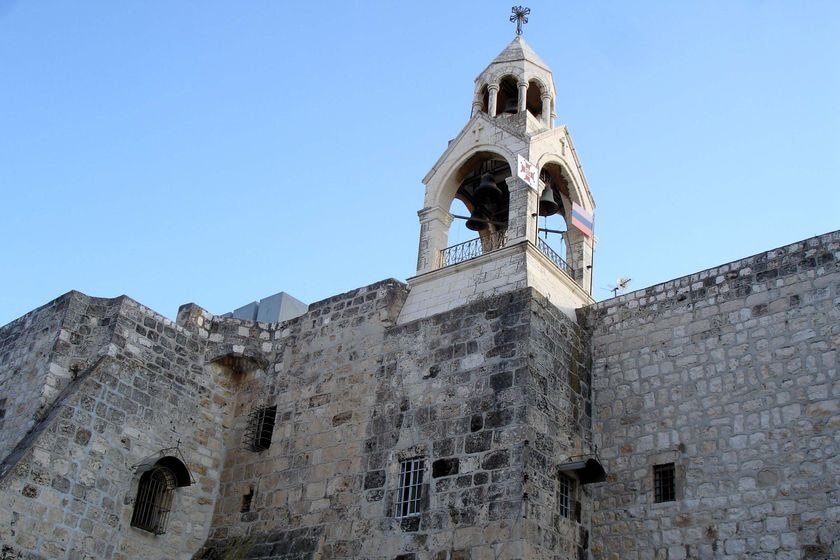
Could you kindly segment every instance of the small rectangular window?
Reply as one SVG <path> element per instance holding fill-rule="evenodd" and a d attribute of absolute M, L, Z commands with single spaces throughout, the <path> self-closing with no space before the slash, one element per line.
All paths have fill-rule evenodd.
<path fill-rule="evenodd" d="M 245 434 L 245 444 L 250 450 L 258 452 L 268 449 L 271 443 L 275 423 L 276 411 L 276 406 L 269 407 L 260 407 L 255 409 L 250 413 L 248 423 Z"/>
<path fill-rule="evenodd" d="M 665 463 L 667 464 L 656 465 L 653 467 L 654 483 L 654 501 L 658 503 L 671 501 L 675 501 L 675 467 L 674 463 Z"/>
<path fill-rule="evenodd" d="M 572 518 L 572 511 L 571 507 L 572 501 L 572 495 L 573 481 L 568 476 L 561 474 L 559 477 L 559 483 L 558 506 L 559 514 L 563 517 L 568 518 Z"/>
<path fill-rule="evenodd" d="M 422 458 L 400 461 L 400 475 L 395 517 L 402 518 L 414 516 L 420 514 L 420 504 L 422 487 L 425 469 L 425 462 Z"/>
<path fill-rule="evenodd" d="M 254 494 L 253 488 L 249 486 L 249 492 L 243 495 L 242 498 L 240 510 L 241 513 L 246 513 L 251 511 L 251 507 Z"/>

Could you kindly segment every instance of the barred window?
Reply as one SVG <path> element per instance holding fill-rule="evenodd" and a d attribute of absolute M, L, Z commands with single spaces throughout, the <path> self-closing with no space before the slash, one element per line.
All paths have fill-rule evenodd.
<path fill-rule="evenodd" d="M 395 517 L 402 518 L 414 516 L 420 514 L 420 504 L 422 487 L 425 469 L 425 462 L 423 458 L 417 458 L 400 462 L 400 475 Z"/>
<path fill-rule="evenodd" d="M 246 447 L 253 451 L 258 452 L 270 448 L 274 428 L 275 426 L 276 406 L 269 407 L 259 407 L 255 409 L 250 413 L 247 427 L 245 433 L 245 443 Z"/>
<path fill-rule="evenodd" d="M 558 506 L 559 514 L 563 517 L 568 518 L 572 518 L 572 510 L 571 506 L 572 502 L 572 492 L 574 481 L 569 477 L 560 473 L 559 478 Z"/>
<path fill-rule="evenodd" d="M 172 471 L 166 467 L 158 466 L 144 473 L 140 479 L 131 521 L 131 526 L 159 535 L 165 533 L 167 523 L 173 499 L 174 490 L 177 485 L 176 477 Z"/>
<path fill-rule="evenodd" d="M 654 484 L 654 501 L 658 503 L 671 501 L 675 501 L 675 467 L 674 463 L 667 463 L 653 466 Z"/>

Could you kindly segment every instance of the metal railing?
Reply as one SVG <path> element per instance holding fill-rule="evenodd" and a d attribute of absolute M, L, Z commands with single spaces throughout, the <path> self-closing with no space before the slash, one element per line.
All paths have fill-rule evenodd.
<path fill-rule="evenodd" d="M 490 234 L 446 248 L 441 251 L 440 268 L 446 267 L 475 258 L 487 253 L 504 247 L 505 243 L 505 231 Z"/>
<path fill-rule="evenodd" d="M 574 279 L 574 269 L 556 252 L 542 239 L 538 237 L 537 240 L 537 246 L 541 253 L 542 253 L 554 264 L 561 270 Z"/>

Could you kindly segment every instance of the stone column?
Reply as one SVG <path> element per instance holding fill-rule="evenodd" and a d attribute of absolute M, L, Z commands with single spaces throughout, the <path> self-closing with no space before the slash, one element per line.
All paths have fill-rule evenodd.
<path fill-rule="evenodd" d="M 506 179 L 510 195 L 510 201 L 506 244 L 510 245 L 528 240 L 534 243 L 536 238 L 536 230 L 537 226 L 536 217 L 538 205 L 538 197 L 536 192 L 522 180 L 514 175 Z"/>
<path fill-rule="evenodd" d="M 526 110 L 527 93 L 528 83 L 521 80 L 518 84 L 519 97 L 518 100 L 518 112 L 522 112 Z"/>
<path fill-rule="evenodd" d="M 496 115 L 497 96 L 499 88 L 498 84 L 488 84 L 488 113 L 490 117 L 495 117 Z"/>
<path fill-rule="evenodd" d="M 566 234 L 569 241 L 569 252 L 566 258 L 568 263 L 574 270 L 574 279 L 585 292 L 591 295 L 592 270 L 594 246 L 595 244 L 593 239 L 584 235 L 574 227 L 570 226 Z"/>
<path fill-rule="evenodd" d="M 423 208 L 418 213 L 420 221 L 420 236 L 417 265 L 417 275 L 436 270 L 439 266 L 440 251 L 446 248 L 448 236 L 448 231 L 453 219 L 452 215 L 445 209 L 438 207 Z"/>
<path fill-rule="evenodd" d="M 542 97 L 542 110 L 541 115 L 543 120 L 543 124 L 548 128 L 553 128 L 554 116 L 551 110 L 551 96 L 545 93 Z"/>
<path fill-rule="evenodd" d="M 482 101 L 480 97 L 476 99 L 474 99 L 472 106 L 471 117 L 473 117 L 480 112 L 481 112 L 481 103 Z"/>

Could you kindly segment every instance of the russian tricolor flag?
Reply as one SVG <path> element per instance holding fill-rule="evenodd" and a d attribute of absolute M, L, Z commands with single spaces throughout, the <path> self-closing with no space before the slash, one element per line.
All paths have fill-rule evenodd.
<path fill-rule="evenodd" d="M 572 202 L 572 211 L 571 224 L 588 237 L 593 237 L 593 215 L 577 204 L 578 203 Z"/>

